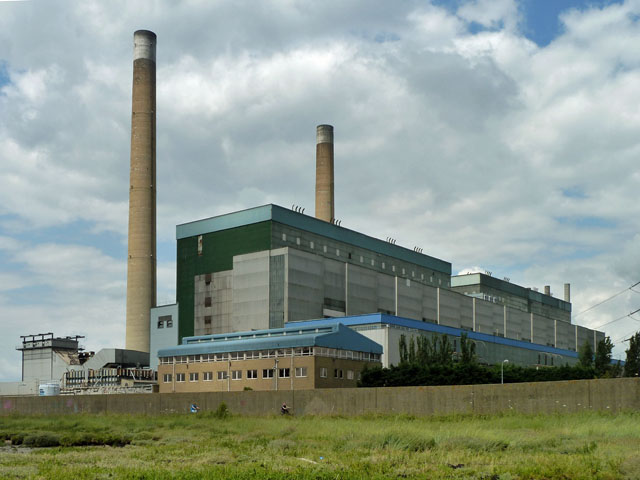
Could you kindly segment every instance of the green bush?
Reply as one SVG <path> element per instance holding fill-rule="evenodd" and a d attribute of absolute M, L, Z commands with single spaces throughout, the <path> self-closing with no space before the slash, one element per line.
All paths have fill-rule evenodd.
<path fill-rule="evenodd" d="M 50 432 L 45 432 L 41 433 L 28 435 L 24 438 L 22 444 L 29 447 L 51 447 L 60 445 L 60 437 L 57 435 Z"/>
<path fill-rule="evenodd" d="M 217 409 L 214 413 L 214 417 L 217 418 L 222 419 L 226 418 L 230 416 L 230 412 L 225 402 L 221 402 Z"/>

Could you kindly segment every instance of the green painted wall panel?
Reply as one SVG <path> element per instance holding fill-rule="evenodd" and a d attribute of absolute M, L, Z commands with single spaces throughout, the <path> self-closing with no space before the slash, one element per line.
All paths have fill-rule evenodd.
<path fill-rule="evenodd" d="M 202 255 L 198 255 L 198 236 L 177 239 L 177 276 L 176 295 L 179 308 L 179 342 L 186 336 L 192 336 L 194 332 L 194 276 L 233 269 L 233 256 L 271 249 L 271 220 L 258 223 L 216 232 L 209 233 L 203 235 L 203 242 Z"/>

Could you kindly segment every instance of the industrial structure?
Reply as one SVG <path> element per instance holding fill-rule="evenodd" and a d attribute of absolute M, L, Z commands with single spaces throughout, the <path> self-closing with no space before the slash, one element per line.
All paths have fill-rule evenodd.
<path fill-rule="evenodd" d="M 398 363 L 398 331 L 410 335 L 448 334 L 453 340 L 465 332 L 473 333 L 480 359 L 491 364 L 508 353 L 512 363 L 527 365 L 575 364 L 579 347 L 588 341 L 594 350 L 604 334 L 570 323 L 571 303 L 550 296 L 485 274 L 451 276 L 451 263 L 276 205 L 266 205 L 177 226 L 177 308 L 179 320 L 178 338 L 242 331 L 285 328 L 296 322 L 333 317 L 356 329 L 384 346 L 383 365 Z M 383 325 L 392 333 L 382 338 L 370 333 Z M 370 314 L 386 314 L 373 320 Z M 323 321 L 312 325 L 328 325 Z"/>
<path fill-rule="evenodd" d="M 329 222 L 335 221 L 334 195 L 334 153 L 333 126 L 329 125 L 317 125 L 316 142 L 316 185 L 315 214 L 316 218 Z"/>
<path fill-rule="evenodd" d="M 22 353 L 22 377 L 20 382 L 8 382 L 0 384 L 0 395 L 30 395 L 45 394 L 49 386 L 55 386 L 55 393 L 89 394 L 94 393 L 132 393 L 151 392 L 156 382 L 156 372 L 147 367 L 149 355 L 143 352 L 111 348 L 103 349 L 97 352 L 86 352 L 79 342 L 82 336 L 55 337 L 52 332 L 39 334 L 21 336 L 22 342 L 18 348 Z"/>
<path fill-rule="evenodd" d="M 577 362 L 577 351 L 586 341 L 595 349 L 605 334 L 572 324 L 568 283 L 563 301 L 552 296 L 548 285 L 543 294 L 482 273 L 452 276 L 451 263 L 422 253 L 422 248 L 407 249 L 390 238 L 383 240 L 343 227 L 335 217 L 334 127 L 326 124 L 316 126 L 315 217 L 304 215 L 302 208 L 289 209 L 269 204 L 176 226 L 177 249 L 176 304 L 156 307 L 156 34 L 145 29 L 134 32 L 126 315 L 126 350 L 107 349 L 94 356 L 82 353 L 76 337 L 54 338 L 52 334 L 23 337 L 23 379 L 60 380 L 68 392 L 123 391 L 138 386 L 146 388 L 154 382 L 153 369 L 159 368 L 161 391 L 181 392 L 256 389 L 302 389 L 356 385 L 359 373 L 365 365 L 399 363 L 399 336 L 447 335 L 457 351 L 462 333 L 475 343 L 478 356 L 483 363 L 499 363 L 507 358 L 514 364 L 546 366 Z"/>
<path fill-rule="evenodd" d="M 334 323 L 318 327 L 301 324 L 294 327 L 215 335 L 196 336 L 184 338 L 181 345 L 159 350 L 160 365 L 158 369 L 159 393 L 178 392 L 262 390 L 305 390 L 317 388 L 327 388 L 356 387 L 362 370 L 368 366 L 379 366 L 383 348 L 377 343 L 339 323 Z"/>
<path fill-rule="evenodd" d="M 156 34 L 146 30 L 139 30 L 134 33 L 131 140 L 128 243 L 126 318 L 126 349 L 149 352 L 149 310 L 156 305 Z"/>

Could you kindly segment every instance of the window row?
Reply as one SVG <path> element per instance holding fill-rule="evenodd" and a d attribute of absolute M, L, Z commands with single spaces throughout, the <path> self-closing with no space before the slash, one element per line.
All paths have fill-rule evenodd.
<path fill-rule="evenodd" d="M 321 347 L 306 347 L 302 348 L 296 348 L 254 351 L 196 355 L 169 357 L 160 357 L 160 364 L 184 364 L 238 360 L 243 360 L 286 357 L 293 356 L 318 356 L 369 361 L 380 361 L 380 354 L 372 353 Z"/>
<path fill-rule="evenodd" d="M 333 374 L 333 378 L 337 379 L 341 379 L 345 378 L 343 369 L 334 369 Z M 320 378 L 328 378 L 328 369 L 324 367 L 320 367 Z M 355 372 L 352 370 L 346 370 L 346 380 L 354 380 Z M 357 374 L 358 380 L 362 379 L 361 378 L 361 374 L 359 373 Z"/>
<path fill-rule="evenodd" d="M 213 372 L 208 372 L 189 372 L 189 382 L 195 382 L 199 381 L 200 373 L 202 373 L 202 377 L 203 381 L 213 381 Z M 262 369 L 262 379 L 269 379 L 274 378 L 276 369 L 272 368 L 268 369 Z M 290 368 L 277 368 L 279 378 L 291 378 L 291 373 Z M 294 373 L 297 378 L 307 377 L 307 367 L 296 367 Z M 231 380 L 241 380 L 243 377 L 243 370 L 230 370 Z M 258 370 L 255 369 L 251 370 L 246 370 L 246 379 L 258 379 Z M 218 380 L 227 380 L 229 377 L 229 372 L 225 370 L 216 372 Z M 186 382 L 186 373 L 175 373 L 175 382 Z M 173 381 L 173 374 L 168 373 L 163 375 L 163 383 L 169 383 Z"/>

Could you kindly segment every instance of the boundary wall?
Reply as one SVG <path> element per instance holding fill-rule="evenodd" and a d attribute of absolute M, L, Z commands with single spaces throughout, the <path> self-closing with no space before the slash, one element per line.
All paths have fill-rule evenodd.
<path fill-rule="evenodd" d="M 232 414 L 247 415 L 270 415 L 279 413 L 280 405 L 285 401 L 295 415 L 340 415 L 351 416 L 367 414 L 409 414 L 413 415 L 490 414 L 511 411 L 530 414 L 541 413 L 577 412 L 587 410 L 616 412 L 626 410 L 640 410 L 640 379 L 636 378 L 585 380 L 510 384 L 424 387 L 360 388 L 322 389 L 299 391 L 258 391 L 148 394 L 94 395 L 36 397 L 0 397 L 1 406 L 0 415 L 23 414 L 49 415 L 54 414 L 97 413 L 143 414 L 187 413 L 191 403 L 196 403 L 202 411 L 213 411 L 224 401 Z"/>

